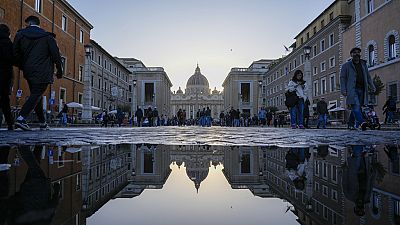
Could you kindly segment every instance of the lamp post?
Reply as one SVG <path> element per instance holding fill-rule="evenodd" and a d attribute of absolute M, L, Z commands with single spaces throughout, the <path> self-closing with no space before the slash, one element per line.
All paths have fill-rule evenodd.
<path fill-rule="evenodd" d="M 132 83 L 133 84 L 132 87 L 132 113 L 134 117 L 137 107 L 136 94 L 136 90 L 137 80 L 133 80 Z"/>
<path fill-rule="evenodd" d="M 306 94 L 310 102 L 309 109 L 310 115 L 313 115 L 313 106 L 312 108 L 313 103 L 312 99 L 313 95 L 313 92 L 312 87 L 313 89 L 312 81 L 310 55 L 311 51 L 311 47 L 309 46 L 305 46 L 303 49 L 305 57 L 304 68 L 304 80 L 306 81 L 306 85 L 308 85 L 308 90 Z"/>
<path fill-rule="evenodd" d="M 92 46 L 90 45 L 86 45 L 84 46 L 85 50 L 85 73 L 84 77 L 83 104 L 82 117 L 82 121 L 86 123 L 91 123 L 92 121 L 92 115 L 91 102 L 92 96 L 91 75 L 91 58 Z"/>
<path fill-rule="evenodd" d="M 259 80 L 258 83 L 259 87 L 258 92 L 259 96 L 258 94 L 258 105 L 256 111 L 257 114 L 259 108 L 260 109 L 262 106 L 262 90 L 263 80 Z"/>

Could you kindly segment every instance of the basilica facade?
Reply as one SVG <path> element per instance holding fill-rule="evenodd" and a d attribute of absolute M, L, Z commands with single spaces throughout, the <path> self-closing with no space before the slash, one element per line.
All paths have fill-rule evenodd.
<path fill-rule="evenodd" d="M 181 87 L 179 87 L 178 91 L 171 93 L 171 110 L 172 116 L 176 115 L 180 108 L 186 112 L 186 119 L 195 119 L 197 111 L 209 107 L 211 110 L 211 114 L 212 118 L 217 119 L 224 106 L 223 94 L 215 88 L 212 92 L 211 90 L 207 78 L 202 74 L 198 65 L 196 66 L 195 72 L 188 80 L 186 86 L 185 92 L 182 91 Z"/>

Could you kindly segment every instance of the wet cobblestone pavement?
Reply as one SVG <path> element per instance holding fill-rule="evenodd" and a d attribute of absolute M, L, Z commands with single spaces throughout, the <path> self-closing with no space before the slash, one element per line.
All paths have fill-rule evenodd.
<path fill-rule="evenodd" d="M 400 141 L 400 131 L 370 131 L 328 130 L 294 130 L 286 128 L 258 128 L 254 127 L 246 128 L 216 127 L 207 128 L 199 127 L 155 127 L 151 128 L 53 128 L 48 131 L 42 131 L 36 130 L 28 132 L 18 131 L 9 132 L 4 130 L 0 131 L 0 144 L 16 144 L 55 143 L 64 145 L 79 144 L 83 145 L 88 144 L 110 144 L 133 143 L 167 144 L 172 145 L 191 145 L 195 144 L 220 145 L 245 145 L 249 146 L 284 145 L 302 145 L 333 144 L 338 145 L 361 144 L 388 144 Z"/>

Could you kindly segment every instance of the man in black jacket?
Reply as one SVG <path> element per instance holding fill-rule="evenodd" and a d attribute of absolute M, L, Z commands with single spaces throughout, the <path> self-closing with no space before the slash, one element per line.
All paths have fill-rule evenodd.
<path fill-rule="evenodd" d="M 16 35 L 14 43 L 14 54 L 18 67 L 23 71 L 25 79 L 27 80 L 30 91 L 30 96 L 23 106 L 15 123 L 16 127 L 26 130 L 31 130 L 25 119 L 31 112 L 34 109 L 39 120 L 41 129 L 49 129 L 45 119 L 42 107 L 42 96 L 49 84 L 53 83 L 54 68 L 54 64 L 56 65 L 57 71 L 56 75 L 58 79 L 62 78 L 63 71 L 61 58 L 57 44 L 55 40 L 55 35 L 46 31 L 39 27 L 40 21 L 38 17 L 34 16 L 30 16 L 24 21 L 29 25 L 25 29 L 19 30 Z"/>
<path fill-rule="evenodd" d="M 318 130 L 320 127 L 320 125 L 322 122 L 324 130 L 326 128 L 327 116 L 328 113 L 327 104 L 324 99 L 324 97 L 322 97 L 320 101 L 317 104 L 317 112 L 319 115 L 319 119 L 317 127 Z"/>
<path fill-rule="evenodd" d="M 13 77 L 13 67 L 12 69 L 13 62 L 12 43 L 10 39 L 10 31 L 7 25 L 3 24 L 0 24 L 0 107 L 2 110 L 6 121 L 8 126 L 8 130 L 13 130 L 13 120 L 10 105 L 10 99 L 9 95 L 11 94 L 12 81 Z"/>

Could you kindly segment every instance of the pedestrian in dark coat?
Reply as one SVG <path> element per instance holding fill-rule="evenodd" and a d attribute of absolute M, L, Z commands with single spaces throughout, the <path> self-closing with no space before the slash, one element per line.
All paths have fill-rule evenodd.
<path fill-rule="evenodd" d="M 17 65 L 23 72 L 25 79 L 27 80 L 30 91 L 30 96 L 23 106 L 17 119 L 15 125 L 24 130 L 31 130 L 25 119 L 31 112 L 34 109 L 41 124 L 40 129 L 49 129 L 45 119 L 42 107 L 42 94 L 46 91 L 49 84 L 53 83 L 54 65 L 56 65 L 57 71 L 56 76 L 60 79 L 63 73 L 62 62 L 59 50 L 55 38 L 55 34 L 47 32 L 39 26 L 40 22 L 39 18 L 35 16 L 29 16 L 25 21 L 28 25 L 28 27 L 18 31 L 15 38 L 13 49 L 15 58 Z"/>
<path fill-rule="evenodd" d="M 137 126 L 140 127 L 141 127 L 141 122 L 143 117 L 143 113 L 142 109 L 138 106 L 136 112 L 135 111 L 135 115 L 137 118 Z"/>
<path fill-rule="evenodd" d="M 0 24 L 0 107 L 2 110 L 6 120 L 8 126 L 8 130 L 12 130 L 14 129 L 13 125 L 13 121 L 10 104 L 10 97 L 12 85 L 13 75 L 13 67 L 12 69 L 13 61 L 13 48 L 12 43 L 10 39 L 10 31 L 7 25 L 3 24 Z"/>

